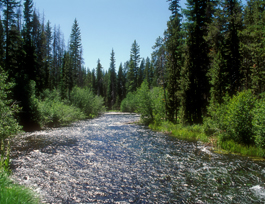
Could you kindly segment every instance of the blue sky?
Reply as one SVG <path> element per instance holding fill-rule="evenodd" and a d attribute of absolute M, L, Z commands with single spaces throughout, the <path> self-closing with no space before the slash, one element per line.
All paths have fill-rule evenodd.
<path fill-rule="evenodd" d="M 158 36 L 162 36 L 167 24 L 171 12 L 168 9 L 168 2 L 165 0 L 77 0 L 73 1 L 67 0 L 33 0 L 35 7 L 42 15 L 43 11 L 45 15 L 45 22 L 50 21 L 53 27 L 55 25 L 59 26 L 64 36 L 66 44 L 67 44 L 75 17 L 80 25 L 83 50 L 83 55 L 85 66 L 91 69 L 96 67 L 98 58 L 100 59 L 103 67 L 105 70 L 109 68 L 110 62 L 110 54 L 113 48 L 115 53 L 116 65 L 116 71 L 122 61 L 122 63 L 130 59 L 130 51 L 132 43 L 136 40 L 140 47 L 140 55 L 145 58 L 151 55 L 152 47 L 155 43 L 155 41 Z"/>
<path fill-rule="evenodd" d="M 110 63 L 110 53 L 114 48 L 116 63 L 116 71 L 120 64 L 130 59 L 130 51 L 132 43 L 136 40 L 140 47 L 140 54 L 142 58 L 150 57 L 152 52 L 152 47 L 155 43 L 157 37 L 162 36 L 167 26 L 167 22 L 171 14 L 168 8 L 168 2 L 165 0 L 77 0 L 73 1 L 67 0 L 33 0 L 35 8 L 41 13 L 45 14 L 45 22 L 50 21 L 52 25 L 60 26 L 61 31 L 64 35 L 66 45 L 67 45 L 75 17 L 80 25 L 83 50 L 83 55 L 85 66 L 91 69 L 96 67 L 98 58 L 106 71 L 109 67 Z M 185 6 L 186 0 L 180 0 L 181 7 Z"/>

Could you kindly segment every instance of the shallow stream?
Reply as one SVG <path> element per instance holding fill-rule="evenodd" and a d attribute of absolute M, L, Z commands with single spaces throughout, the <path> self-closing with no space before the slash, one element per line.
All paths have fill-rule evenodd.
<path fill-rule="evenodd" d="M 168 135 L 151 131 L 143 126 L 136 125 L 130 122 L 140 120 L 138 115 L 104 115 L 96 119 L 78 122 L 66 127 L 28 133 L 13 140 L 12 149 L 12 162 L 13 178 L 20 183 L 31 187 L 41 195 L 44 203 L 160 203 L 265 203 L 265 162 L 255 162 L 245 157 L 217 154 L 210 151 L 199 142 L 189 142 L 176 139 Z"/>

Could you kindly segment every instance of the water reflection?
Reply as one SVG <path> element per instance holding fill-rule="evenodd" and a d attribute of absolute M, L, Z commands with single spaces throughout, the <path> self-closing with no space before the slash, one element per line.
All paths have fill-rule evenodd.
<path fill-rule="evenodd" d="M 129 123 L 140 118 L 134 115 L 105 115 L 97 119 L 79 122 L 69 127 L 60 128 L 37 132 L 33 134 L 25 135 L 22 139 L 14 140 L 13 148 L 15 149 L 12 162 L 14 173 L 13 177 L 21 183 L 31 186 L 42 194 L 44 202 L 53 203 L 261 203 L 265 202 L 264 177 L 265 170 L 263 162 L 254 162 L 242 157 L 230 155 L 218 155 L 204 148 L 202 144 L 177 140 L 167 135 L 153 132 L 142 126 L 135 125 Z"/>

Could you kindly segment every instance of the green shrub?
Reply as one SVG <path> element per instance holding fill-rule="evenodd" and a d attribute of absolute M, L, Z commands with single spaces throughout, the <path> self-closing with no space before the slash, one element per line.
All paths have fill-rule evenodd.
<path fill-rule="evenodd" d="M 253 116 L 252 112 L 253 106 L 254 108 L 255 96 L 249 91 L 244 91 L 239 93 L 231 98 L 227 96 L 224 99 L 224 104 L 217 106 L 216 111 L 211 111 L 212 121 L 212 129 L 218 129 L 220 134 L 220 140 L 224 141 L 227 140 L 232 140 L 238 143 L 247 144 L 254 144 L 253 135 L 252 120 Z"/>
<path fill-rule="evenodd" d="M 98 96 L 94 96 L 94 95 L 91 90 L 87 89 L 89 88 L 84 88 L 74 87 L 70 95 L 70 98 L 71 104 L 81 109 L 83 113 L 85 113 L 86 116 L 91 117 L 97 116 L 100 113 L 105 111 L 104 103 L 104 99 L 102 97 Z"/>
<path fill-rule="evenodd" d="M 40 101 L 38 106 L 40 114 L 40 124 L 42 127 L 47 126 L 53 126 L 66 125 L 74 121 L 84 119 L 85 117 L 84 113 L 78 108 L 70 105 L 67 101 L 64 102 L 60 100 L 59 92 L 55 90 L 51 91 L 47 90 L 43 93 L 44 100 Z"/>
<path fill-rule="evenodd" d="M 0 67 L 0 168 L 4 168 L 7 172 L 9 169 L 9 154 L 10 152 L 9 143 L 6 139 L 11 136 L 16 134 L 21 131 L 22 128 L 18 123 L 14 116 L 14 114 L 18 113 L 20 109 L 17 104 L 13 101 L 12 100 L 8 100 L 8 94 L 10 93 L 10 89 L 14 87 L 14 83 L 8 83 L 7 80 L 8 77 L 6 73 Z"/>
<path fill-rule="evenodd" d="M 18 123 L 14 116 L 14 114 L 18 113 L 20 109 L 17 104 L 13 101 L 12 100 L 8 100 L 8 94 L 10 93 L 10 89 L 15 85 L 12 83 L 8 83 L 6 82 L 7 78 L 7 74 L 3 72 L 3 71 L 0 67 L 0 138 L 3 139 L 7 138 L 8 136 L 16 134 L 20 131 L 22 127 L 18 125 Z"/>
<path fill-rule="evenodd" d="M 164 120 L 165 116 L 165 106 L 164 93 L 162 88 L 158 87 L 156 87 L 150 90 L 147 81 L 144 81 L 141 86 L 136 92 L 137 106 L 136 108 L 137 112 L 141 114 L 141 118 L 143 122 L 148 124 L 151 123 L 156 123 L 158 126 Z"/>
<path fill-rule="evenodd" d="M 153 121 L 154 119 L 153 108 L 154 110 L 154 104 L 152 99 L 150 90 L 147 82 L 145 81 L 144 81 L 139 89 L 138 89 L 136 94 L 137 104 L 136 110 L 141 114 L 141 120 L 145 123 L 149 123 Z"/>
<path fill-rule="evenodd" d="M 137 103 L 136 92 L 134 93 L 129 92 L 126 96 L 126 97 L 121 103 L 121 111 L 124 112 L 136 112 L 137 107 Z"/>
<path fill-rule="evenodd" d="M 164 91 L 163 89 L 159 87 L 155 87 L 150 91 L 153 108 L 152 107 L 154 117 L 154 121 L 153 122 L 158 125 L 162 123 L 165 120 L 166 116 L 165 100 L 164 97 Z"/>
<path fill-rule="evenodd" d="M 265 148 L 265 99 L 264 94 L 260 99 L 256 101 L 255 106 L 253 110 L 253 117 L 252 124 L 253 126 L 254 138 L 256 146 L 261 148 Z"/>
<path fill-rule="evenodd" d="M 141 114 L 141 121 L 147 124 L 152 123 L 156 123 L 156 125 L 158 125 L 164 120 L 165 116 L 165 105 L 164 96 L 162 88 L 156 87 L 150 90 L 147 81 L 144 81 L 141 85 L 141 87 L 137 89 L 137 91 L 133 93 L 129 92 L 126 97 L 121 103 L 121 111 L 124 112 L 136 112 L 140 114 Z"/>

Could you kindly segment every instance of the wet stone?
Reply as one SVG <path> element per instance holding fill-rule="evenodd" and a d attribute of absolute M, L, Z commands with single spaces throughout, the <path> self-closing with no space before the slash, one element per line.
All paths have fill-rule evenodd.
<path fill-rule="evenodd" d="M 229 155 L 219 155 L 205 148 L 201 143 L 182 141 L 165 134 L 153 132 L 145 127 L 131 123 L 138 120 L 140 116 L 127 114 L 118 115 L 110 114 L 95 119 L 77 122 L 68 127 L 58 128 L 30 133 L 14 138 L 12 142 L 12 162 L 13 178 L 19 183 L 30 187 L 40 194 L 44 203 L 265 203 L 265 162 L 254 162 L 244 157 Z"/>

